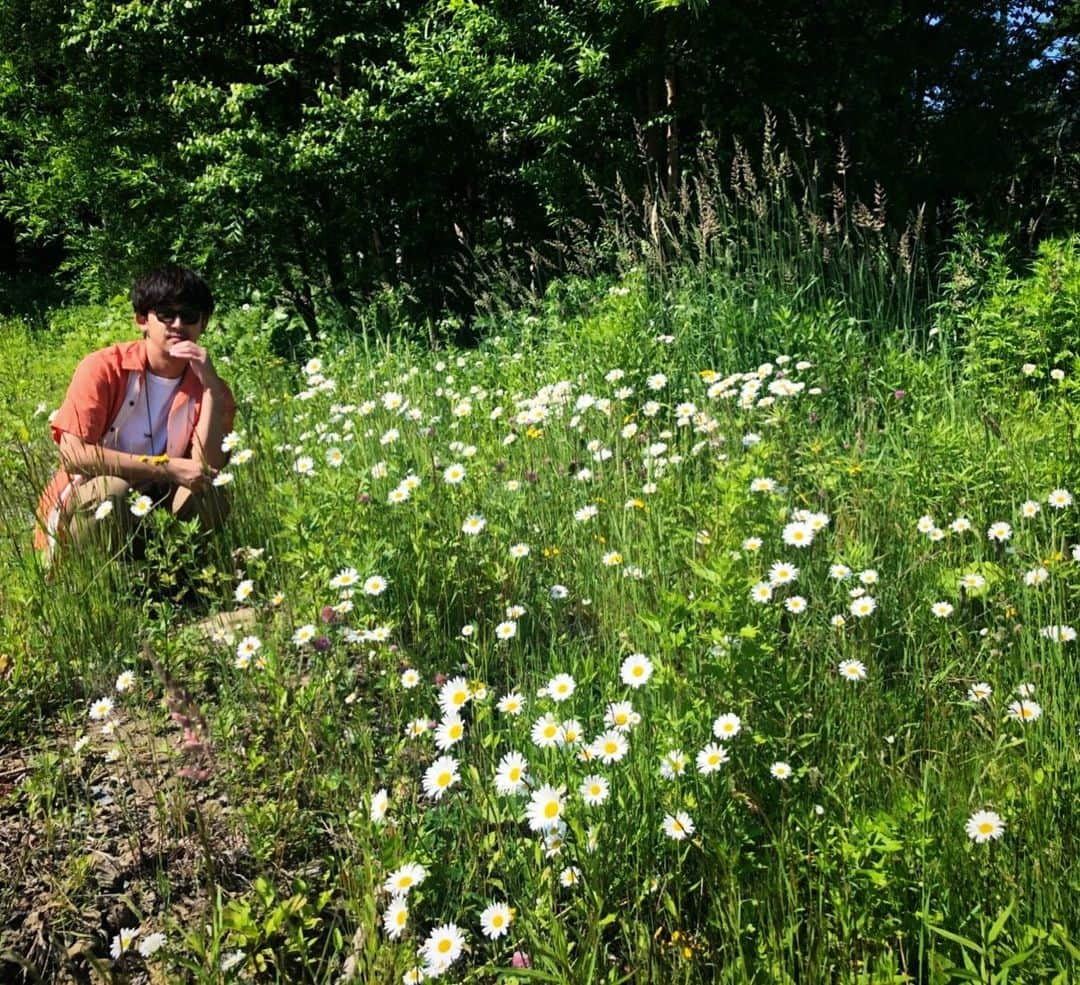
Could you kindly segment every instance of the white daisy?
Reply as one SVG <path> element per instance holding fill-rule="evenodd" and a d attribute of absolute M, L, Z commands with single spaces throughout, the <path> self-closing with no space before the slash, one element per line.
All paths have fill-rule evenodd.
<path fill-rule="evenodd" d="M 527 788 L 529 779 L 528 772 L 528 763 L 524 756 L 517 752 L 512 752 L 504 754 L 499 763 L 495 774 L 495 783 L 497 792 L 502 795 L 514 795 L 522 792 Z"/>
<path fill-rule="evenodd" d="M 799 569 L 794 565 L 787 562 L 777 561 L 771 565 L 769 570 L 768 581 L 771 586 L 779 586 L 789 584 L 794 582 L 798 579 L 799 573 Z"/>
<path fill-rule="evenodd" d="M 132 514 L 138 517 L 142 517 L 148 514 L 151 510 L 153 506 L 153 502 L 149 496 L 143 494 L 135 498 L 131 503 L 130 510 Z"/>
<path fill-rule="evenodd" d="M 498 640 L 508 640 L 514 638 L 517 632 L 517 623 L 511 619 L 498 624 L 495 628 L 495 635 Z"/>
<path fill-rule="evenodd" d="M 370 820 L 377 825 L 383 823 L 387 814 L 389 803 L 388 791 L 383 788 L 373 794 L 371 800 L 369 814 Z"/>
<path fill-rule="evenodd" d="M 565 804 L 565 787 L 556 788 L 550 785 L 545 785 L 533 792 L 526 810 L 526 818 L 532 831 L 538 832 L 547 830 L 554 827 L 559 823 Z"/>
<path fill-rule="evenodd" d="M 481 931 L 489 940 L 495 940 L 506 935 L 514 918 L 514 910 L 503 902 L 496 902 L 488 905 L 482 912 L 480 916 Z"/>
<path fill-rule="evenodd" d="M 1005 824 L 1000 815 L 992 811 L 981 810 L 974 813 L 965 824 L 965 830 L 969 838 L 979 845 L 1000 838 L 1004 835 Z"/>
<path fill-rule="evenodd" d="M 579 787 L 579 794 L 587 806 L 600 806 L 607 800 L 610 790 L 608 779 L 595 774 L 585 776 Z"/>
<path fill-rule="evenodd" d="M 1052 491 L 1048 497 L 1048 504 L 1055 509 L 1064 509 L 1071 505 L 1073 501 L 1073 496 L 1067 489 L 1059 488 Z"/>
<path fill-rule="evenodd" d="M 496 705 L 497 710 L 503 714 L 514 715 L 520 714 L 524 708 L 524 700 L 520 693 L 516 692 L 510 692 L 499 699 Z"/>
<path fill-rule="evenodd" d="M 864 595 L 853 600 L 850 606 L 850 613 L 857 618 L 862 618 L 868 616 L 874 612 L 877 606 L 876 600 L 872 596 Z"/>
<path fill-rule="evenodd" d="M 742 724 L 739 716 L 733 713 L 725 713 L 716 718 L 712 726 L 713 735 L 725 742 L 735 737 L 741 730 Z"/>
<path fill-rule="evenodd" d="M 694 822 L 686 812 L 678 811 L 674 815 L 668 814 L 663 818 L 662 828 L 665 835 L 674 840 L 684 840 L 695 832 Z"/>
<path fill-rule="evenodd" d="M 838 669 L 840 676 L 849 681 L 856 682 L 864 680 L 867 674 L 866 667 L 864 663 L 856 659 L 845 659 L 838 664 Z"/>
<path fill-rule="evenodd" d="M 628 743 L 622 732 L 610 729 L 596 738 L 590 747 L 592 754 L 606 765 L 620 761 L 626 754 L 628 750 Z"/>
<path fill-rule="evenodd" d="M 482 515 L 476 514 L 472 514 L 467 517 L 461 528 L 462 532 L 468 536 L 477 536 L 486 526 L 487 521 Z"/>
<path fill-rule="evenodd" d="M 633 653 L 622 662 L 620 669 L 620 677 L 623 683 L 632 688 L 638 688 L 647 683 L 653 672 L 653 665 L 643 653 Z"/>
<path fill-rule="evenodd" d="M 571 674 L 561 673 L 554 676 L 542 690 L 542 694 L 547 694 L 553 701 L 560 702 L 567 700 L 574 692 L 577 684 Z"/>
<path fill-rule="evenodd" d="M 110 954 L 114 960 L 118 960 L 122 954 L 132 949 L 135 940 L 140 932 L 141 928 L 122 928 L 118 934 L 113 937 L 110 948 Z"/>
<path fill-rule="evenodd" d="M 709 743 L 703 749 L 699 751 L 696 757 L 696 766 L 700 774 L 708 775 L 718 771 L 721 766 L 729 761 L 730 757 L 726 749 L 716 743 Z"/>
<path fill-rule="evenodd" d="M 382 922 L 385 933 L 392 940 L 398 940 L 407 928 L 409 912 L 405 897 L 397 894 L 392 899 L 383 915 Z"/>
<path fill-rule="evenodd" d="M 458 762 L 453 756 L 441 756 L 425 772 L 423 778 L 423 787 L 425 794 L 435 800 L 440 800 L 447 790 L 459 781 Z"/>
<path fill-rule="evenodd" d="M 1008 717 L 1026 724 L 1036 721 L 1042 716 L 1042 709 L 1040 705 L 1033 700 L 1026 700 L 1015 701 L 1010 704 L 1007 710 Z"/>

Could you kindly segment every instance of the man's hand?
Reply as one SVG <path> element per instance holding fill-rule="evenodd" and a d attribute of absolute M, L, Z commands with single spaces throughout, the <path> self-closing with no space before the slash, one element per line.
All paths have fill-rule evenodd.
<path fill-rule="evenodd" d="M 189 458 L 171 458 L 165 466 L 165 471 L 170 481 L 178 485 L 188 488 L 193 492 L 198 493 L 209 487 L 218 470 L 204 465 L 199 462 Z"/>
<path fill-rule="evenodd" d="M 212 363 L 206 349 L 189 340 L 184 340 L 174 344 L 168 353 L 173 358 L 186 360 L 199 381 L 208 390 L 218 389 L 223 383 Z"/>

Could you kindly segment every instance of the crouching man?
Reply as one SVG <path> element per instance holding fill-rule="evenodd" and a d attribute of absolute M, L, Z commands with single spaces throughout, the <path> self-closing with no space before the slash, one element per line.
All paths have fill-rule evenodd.
<path fill-rule="evenodd" d="M 232 394 L 199 342 L 215 306 L 211 291 L 201 277 L 184 267 L 168 266 L 150 272 L 135 283 L 131 292 L 135 320 L 143 339 L 109 346 L 85 356 L 75 371 L 63 403 L 51 423 L 53 439 L 59 444 L 61 467 L 40 497 L 35 544 L 50 562 L 58 548 L 74 549 L 92 532 L 100 531 L 111 547 L 124 542 L 134 523 L 129 501 L 132 491 L 149 496 L 155 505 L 164 504 L 180 519 L 199 517 L 204 527 L 215 527 L 223 519 L 226 501 L 212 480 L 226 460 L 221 439 L 232 430 L 235 406 Z"/>

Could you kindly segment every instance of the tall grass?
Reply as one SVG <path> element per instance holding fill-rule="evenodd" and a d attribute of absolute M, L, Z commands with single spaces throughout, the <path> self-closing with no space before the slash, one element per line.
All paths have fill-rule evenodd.
<path fill-rule="evenodd" d="M 875 182 L 869 202 L 858 197 L 851 180 L 856 170 L 841 139 L 832 160 L 821 159 L 819 143 L 808 126 L 792 117 L 784 128 L 767 108 L 759 145 L 722 147 L 716 135 L 703 134 L 693 165 L 685 169 L 674 192 L 668 192 L 663 181 L 645 179 L 640 196 L 631 194 L 621 181 L 613 188 L 592 188 L 599 224 L 573 223 L 533 252 L 527 279 L 496 263 L 476 301 L 481 311 L 493 310 L 496 320 L 507 313 L 507 301 L 517 308 L 536 304 L 539 296 L 563 296 L 576 277 L 592 278 L 615 271 L 620 278 L 641 274 L 654 302 L 654 316 L 679 318 L 679 301 L 691 297 L 698 312 L 716 317 L 724 332 L 695 331 L 696 338 L 722 337 L 728 342 L 751 343 L 765 333 L 764 350 L 774 348 L 770 320 L 840 306 L 844 317 L 877 341 L 900 336 L 924 338 L 931 326 L 926 305 L 935 281 L 926 249 L 924 209 L 907 216 L 899 229 L 889 210 L 887 190 Z"/>
<path fill-rule="evenodd" d="M 230 523 L 211 538 L 152 515 L 143 558 L 67 557 L 47 576 L 24 547 L 43 459 L 40 441 L 7 462 L 3 623 L 5 734 L 34 760 L 8 801 L 49 840 L 29 854 L 52 878 L 50 947 L 10 925 L 4 942 L 45 977 L 96 962 L 104 977 L 143 973 L 143 957 L 105 958 L 121 926 L 165 931 L 166 947 L 147 960 L 172 981 L 401 981 L 431 929 L 452 921 L 467 933 L 468 950 L 446 974 L 452 981 L 731 982 L 1069 981 L 1078 972 L 1077 749 L 1080 703 L 1070 666 L 1076 647 L 1039 631 L 1077 623 L 1079 506 L 1052 507 L 1051 490 L 1080 488 L 1069 444 L 1068 392 L 1015 376 L 1022 396 L 992 405 L 954 384 L 956 367 L 936 342 L 884 331 L 911 300 L 886 290 L 872 249 L 838 262 L 842 278 L 803 266 L 791 281 L 782 264 L 825 262 L 788 255 L 762 187 L 737 208 L 766 208 L 757 237 L 725 248 L 750 251 L 729 267 L 717 232 L 654 267 L 634 261 L 620 281 L 568 280 L 538 308 L 508 313 L 475 349 L 435 351 L 335 336 L 307 370 L 269 357 L 268 330 L 224 331 L 216 355 L 243 399 L 237 428 L 252 458 L 235 466 Z M 456 756 L 460 779 L 437 800 L 423 791 L 423 774 L 440 753 L 409 724 L 440 720 L 439 683 L 462 675 L 473 690 Z M 548 841 L 524 822 L 528 794 L 498 795 L 493 773 L 510 750 L 525 754 L 533 784 L 565 788 L 564 831 Z M 382 929 L 386 876 L 410 860 L 426 866 L 400 941 Z M 610 703 L 627 699 L 639 717 L 620 761 L 578 752 L 604 730 Z M 185 736 L 143 646 L 207 718 L 209 736 Z M 701 774 L 694 763 L 722 712 L 742 721 L 718 773 Z M 541 714 L 580 724 L 581 745 L 539 748 L 530 733 Z M 785 544 L 781 532 L 800 508 L 829 518 L 806 548 Z M 118 835 L 134 847 L 113 876 L 68 861 L 105 851 Z M 750 594 L 776 560 L 796 563 L 801 573 L 760 605 Z M 964 824 L 984 807 L 1005 819 L 1002 839 L 974 845 Z M 488 941 L 479 914 L 495 899 L 516 908 L 508 936 Z M 1008 714 L 1020 684 L 1032 684 L 1042 717 L 1024 724 Z M 640 651 L 654 670 L 641 689 L 622 682 L 621 663 Z M 593 772 L 611 784 L 606 803 L 588 807 L 577 788 Z M 197 621 L 244 605 L 254 620 L 216 631 Z M 112 692 L 114 731 L 87 717 L 89 702 Z M 664 818 L 685 810 L 696 829 L 685 841 L 664 834 Z M 755 310 L 746 279 L 754 264 L 773 301 Z M 559 672 L 577 684 L 565 703 L 540 693 Z M 805 384 L 797 394 L 759 402 L 778 378 Z M 197 753 L 210 778 L 196 785 L 178 775 Z M 13 909 L 29 879 L 6 880 L 0 904 Z M 865 619 L 851 612 L 857 588 L 877 601 Z M 40 434 L 43 419 L 24 397 L 26 434 Z M 517 717 L 495 707 L 515 690 L 527 709 Z M 331 581 L 349 567 L 360 576 L 350 595 Z M 865 680 L 843 679 L 841 661 L 862 661 Z M 260 640 L 248 667 L 236 663 L 247 636 Z M 112 682 L 127 667 L 138 685 L 118 695 Z M 11 334 L 5 367 L 31 343 Z M 1008 541 L 987 538 L 996 520 L 1012 524 Z M 372 797 L 386 790 L 387 816 L 372 816 Z M 419 482 L 395 505 L 391 494 L 411 475 Z M 751 377 L 762 383 L 757 398 L 738 401 Z M 385 578 L 385 592 L 365 594 L 368 575 Z M 992 686 L 988 701 L 968 696 L 978 682 Z M 869 333 L 853 309 L 877 311 Z M 84 939 L 84 957 L 61 951 Z"/>

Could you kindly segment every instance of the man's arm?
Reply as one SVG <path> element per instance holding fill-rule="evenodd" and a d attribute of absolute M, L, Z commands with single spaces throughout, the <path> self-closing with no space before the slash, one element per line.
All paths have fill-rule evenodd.
<path fill-rule="evenodd" d="M 207 387 L 202 395 L 201 408 L 192 441 L 192 458 L 200 463 L 214 474 L 227 463 L 228 455 L 222 449 L 222 442 L 229 430 L 226 423 L 226 418 L 231 419 L 233 408 L 231 398 L 227 389 L 219 379 L 220 389 Z"/>
<path fill-rule="evenodd" d="M 85 476 L 112 475 L 134 483 L 164 481 L 188 487 L 197 492 L 206 487 L 216 470 L 208 471 L 202 462 L 189 458 L 171 458 L 166 461 L 105 448 L 100 445 L 89 443 L 69 432 L 63 432 L 60 438 L 59 449 L 65 471 Z"/>
<path fill-rule="evenodd" d="M 206 350 L 190 340 L 173 345 L 171 355 L 188 359 L 188 366 L 195 374 L 204 388 L 199 415 L 192 441 L 192 458 L 213 475 L 227 462 L 228 454 L 221 449 L 222 441 L 230 429 L 235 408 L 228 387 L 217 373 Z"/>

